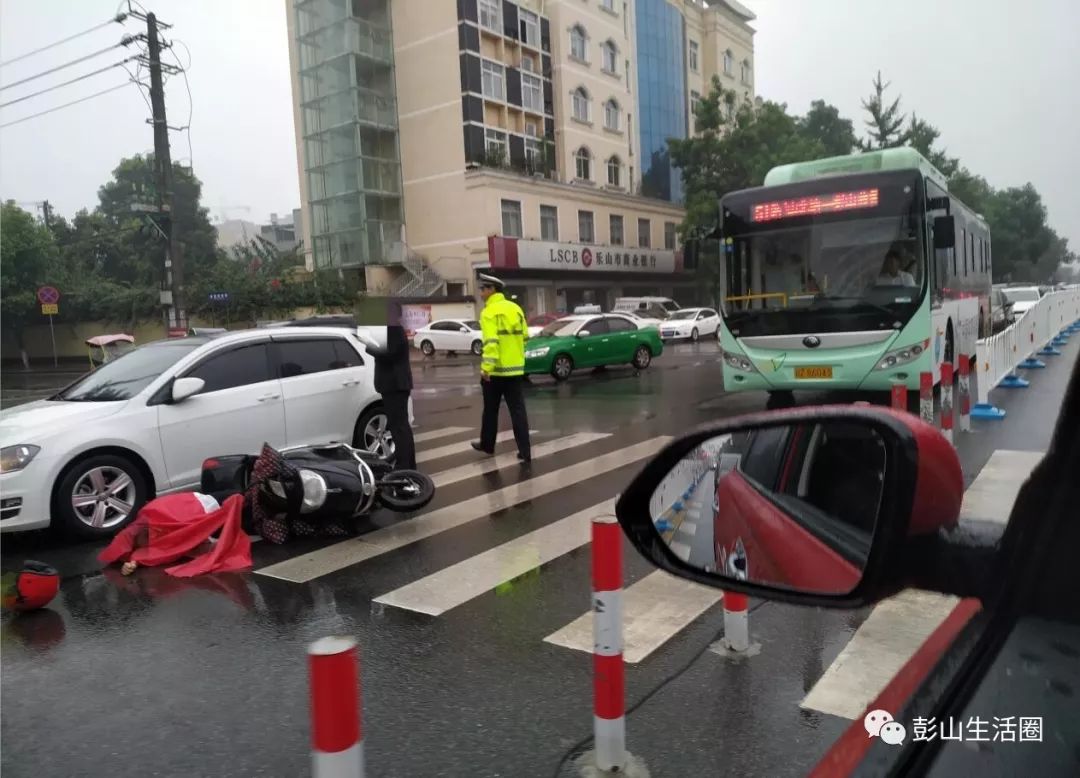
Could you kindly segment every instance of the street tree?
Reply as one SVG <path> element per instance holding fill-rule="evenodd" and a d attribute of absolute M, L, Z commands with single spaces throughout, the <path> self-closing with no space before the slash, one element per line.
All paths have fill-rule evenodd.
<path fill-rule="evenodd" d="M 29 360 L 25 344 L 25 329 L 29 324 L 43 320 L 35 293 L 40 286 L 48 284 L 60 286 L 57 277 L 57 252 L 52 233 L 32 215 L 9 200 L 0 207 L 0 302 L 0 326 L 14 337 L 24 368 L 29 368 Z"/>
<path fill-rule="evenodd" d="M 905 130 L 905 114 L 900 110 L 901 100 L 900 95 L 886 106 L 885 93 L 891 82 L 884 82 L 879 70 L 873 82 L 873 92 L 869 97 L 862 100 L 862 106 L 869 116 L 864 123 L 868 131 L 868 137 L 860 143 L 864 150 L 884 149 L 905 145 L 910 139 L 910 128 Z"/>
<path fill-rule="evenodd" d="M 858 142 L 851 119 L 841 118 L 838 108 L 821 100 L 814 100 L 806 115 L 798 119 L 799 130 L 809 139 L 817 139 L 827 156 L 841 156 L 851 154 L 858 146 Z"/>

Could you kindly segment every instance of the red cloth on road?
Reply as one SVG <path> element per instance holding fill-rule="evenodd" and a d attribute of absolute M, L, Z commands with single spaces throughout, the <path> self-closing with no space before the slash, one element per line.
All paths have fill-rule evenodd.
<path fill-rule="evenodd" d="M 170 564 L 186 557 L 193 556 L 189 561 L 166 568 L 166 572 L 177 577 L 189 577 L 208 573 L 235 571 L 251 567 L 250 539 L 241 527 L 243 495 L 234 495 L 226 499 L 219 509 L 209 512 L 194 493 L 181 493 L 157 498 L 143 507 L 133 523 L 120 532 L 99 555 L 99 560 L 106 564 L 131 560 L 143 566 L 157 566 Z M 198 554 L 198 549 L 220 528 L 220 536 L 208 551 Z M 146 535 L 139 544 L 139 536 L 144 530 Z"/>

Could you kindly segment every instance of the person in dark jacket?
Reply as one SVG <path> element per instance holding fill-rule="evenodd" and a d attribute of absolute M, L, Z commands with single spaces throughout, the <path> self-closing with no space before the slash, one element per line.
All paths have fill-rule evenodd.
<path fill-rule="evenodd" d="M 375 361 L 374 387 L 381 395 L 389 429 L 395 445 L 396 467 L 400 469 L 416 469 L 415 443 L 409 417 L 409 403 L 413 381 L 411 372 L 409 343 L 404 328 L 401 323 L 401 303 L 393 302 L 388 306 L 387 327 L 387 343 L 383 347 L 367 334 L 362 332 L 358 335 Z"/>

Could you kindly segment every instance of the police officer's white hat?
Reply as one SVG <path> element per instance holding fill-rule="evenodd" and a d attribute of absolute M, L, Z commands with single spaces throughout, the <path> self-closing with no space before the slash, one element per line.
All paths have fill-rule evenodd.
<path fill-rule="evenodd" d="M 480 286 L 489 286 L 501 291 L 505 286 L 504 282 L 495 276 L 483 273 L 478 273 L 478 282 Z"/>

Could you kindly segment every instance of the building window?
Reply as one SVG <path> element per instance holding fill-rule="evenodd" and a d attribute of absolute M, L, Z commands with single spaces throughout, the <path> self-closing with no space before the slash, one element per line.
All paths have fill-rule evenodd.
<path fill-rule="evenodd" d="M 502 216 L 502 232 L 505 237 L 515 237 L 519 238 L 523 237 L 521 206 L 520 201 L 516 201 L 503 199 L 501 202 Z"/>
<path fill-rule="evenodd" d="M 482 60 L 482 92 L 484 96 L 492 99 L 505 100 L 505 73 L 504 66 L 497 63 L 486 60 Z"/>
<path fill-rule="evenodd" d="M 627 116 L 627 132 L 630 138 L 629 153 L 630 158 L 634 156 L 633 145 L 633 119 L 632 114 L 628 113 Z"/>
<path fill-rule="evenodd" d="M 527 54 L 522 56 L 521 61 L 521 68 L 523 71 L 536 72 L 536 62 L 533 56 Z"/>
<path fill-rule="evenodd" d="M 610 246 L 622 246 L 624 243 L 623 228 L 623 217 L 620 215 L 609 215 Z"/>
<path fill-rule="evenodd" d="M 526 121 L 524 124 L 524 129 L 525 135 L 529 136 L 538 137 L 539 135 L 538 126 L 535 121 Z"/>
<path fill-rule="evenodd" d="M 609 40 L 602 43 L 602 68 L 604 72 L 611 74 L 616 74 L 617 70 L 617 61 L 618 51 L 614 42 Z"/>
<path fill-rule="evenodd" d="M 558 220 L 558 210 L 556 206 L 546 205 L 540 205 L 541 239 L 547 241 L 559 241 Z"/>
<path fill-rule="evenodd" d="M 616 131 L 619 130 L 620 119 L 620 111 L 618 103 L 613 99 L 609 99 L 605 104 L 605 108 L 604 113 L 605 117 L 604 124 L 607 129 Z"/>
<path fill-rule="evenodd" d="M 541 141 L 534 137 L 526 137 L 524 140 L 524 149 L 526 162 L 531 172 L 544 172 L 542 169 L 542 158 L 543 154 Z"/>
<path fill-rule="evenodd" d="M 606 164 L 607 172 L 607 182 L 609 186 L 618 187 L 621 185 L 621 162 L 618 156 L 614 155 L 608 159 Z"/>
<path fill-rule="evenodd" d="M 570 56 L 582 61 L 587 61 L 587 37 L 584 28 L 579 25 L 574 25 L 570 31 Z"/>
<path fill-rule="evenodd" d="M 524 9 L 519 8 L 518 12 L 519 16 L 519 29 L 521 41 L 533 47 L 539 47 L 540 37 L 540 27 L 538 15 Z"/>
<path fill-rule="evenodd" d="M 699 71 L 699 45 L 696 41 L 690 40 L 689 43 L 689 64 L 692 71 L 697 72 Z"/>
<path fill-rule="evenodd" d="M 505 163 L 508 158 L 508 150 L 507 133 L 489 128 L 485 128 L 485 147 L 487 154 L 491 159 L 491 161 L 496 161 L 500 164 Z"/>
<path fill-rule="evenodd" d="M 543 113 L 543 95 L 542 82 L 540 77 L 521 72 L 522 105 L 525 109 L 539 113 Z"/>
<path fill-rule="evenodd" d="M 723 71 L 725 75 L 732 76 L 733 74 L 733 68 L 734 60 L 732 50 L 725 50 L 723 57 Z"/>
<path fill-rule="evenodd" d="M 573 92 L 572 103 L 572 114 L 574 118 L 584 122 L 589 121 L 589 96 L 584 87 L 579 87 Z"/>
<path fill-rule="evenodd" d="M 651 229 L 650 220 L 646 219 L 638 219 L 638 246 L 642 248 L 647 248 L 651 247 Z"/>
<path fill-rule="evenodd" d="M 579 228 L 579 241 L 582 243 L 595 243 L 593 212 L 589 211 L 579 210 L 578 214 Z"/>
<path fill-rule="evenodd" d="M 742 83 L 748 85 L 751 83 L 751 66 L 749 60 L 744 60 L 741 65 L 741 70 L 740 75 Z"/>
<path fill-rule="evenodd" d="M 624 72 L 626 79 L 626 87 L 628 93 L 632 92 L 631 81 L 631 64 L 629 59 L 626 59 L 624 63 Z"/>
<path fill-rule="evenodd" d="M 575 154 L 575 168 L 576 178 L 583 180 L 591 180 L 591 155 L 588 149 L 583 146 Z"/>
<path fill-rule="evenodd" d="M 502 32 L 501 13 L 501 0 L 479 0 L 479 16 L 481 26 L 500 33 Z"/>
<path fill-rule="evenodd" d="M 664 247 L 668 250 L 675 250 L 676 246 L 676 224 L 673 222 L 665 222 L 664 227 Z"/>
<path fill-rule="evenodd" d="M 615 5 L 614 0 L 602 0 L 601 4 L 603 8 L 614 13 L 615 11 Z"/>
<path fill-rule="evenodd" d="M 734 99 L 726 99 L 724 103 L 724 112 L 727 120 L 732 120 L 735 115 L 735 104 Z"/>
<path fill-rule="evenodd" d="M 696 116 L 701 99 L 701 95 L 696 91 L 692 90 L 690 94 L 690 99 L 691 115 Z"/>

